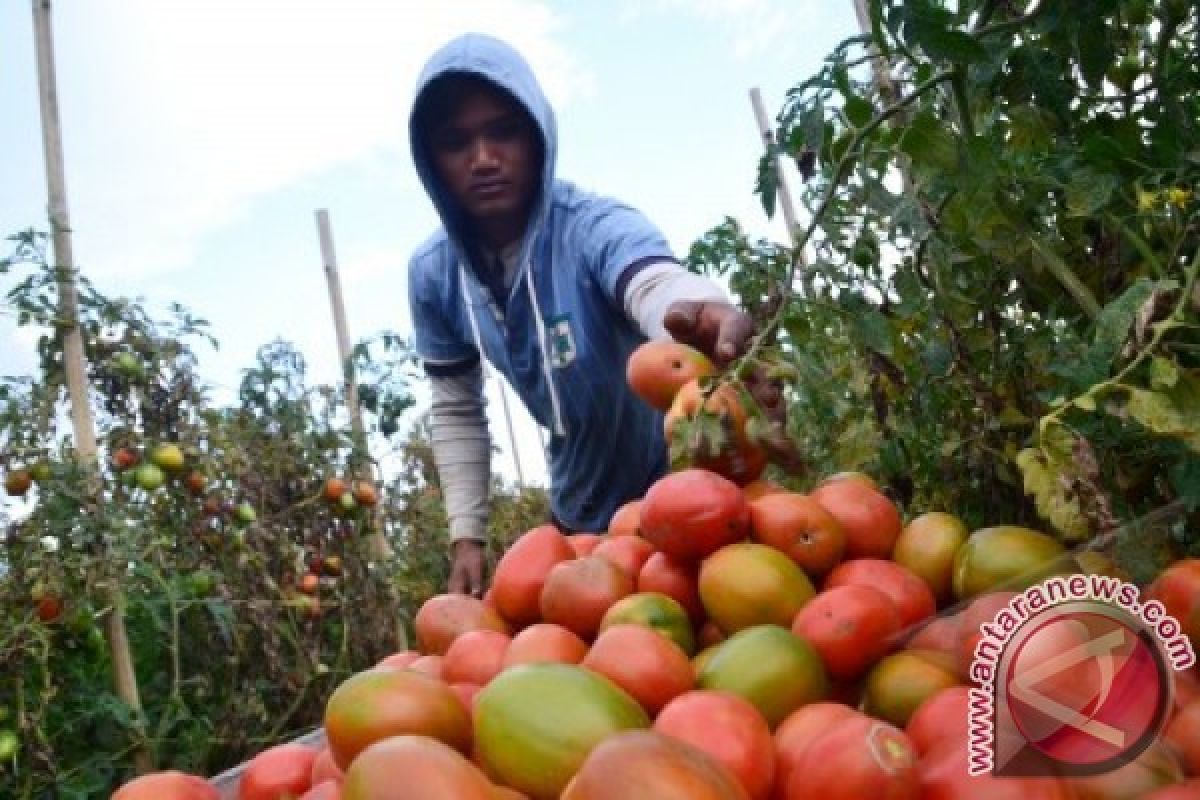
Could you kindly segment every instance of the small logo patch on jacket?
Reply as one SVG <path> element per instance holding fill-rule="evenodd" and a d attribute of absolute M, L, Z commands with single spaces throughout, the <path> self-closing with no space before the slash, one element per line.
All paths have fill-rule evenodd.
<path fill-rule="evenodd" d="M 550 345 L 549 359 L 553 368 L 562 368 L 572 364 L 576 357 L 576 348 L 569 314 L 561 314 L 550 319 L 547 331 Z"/>

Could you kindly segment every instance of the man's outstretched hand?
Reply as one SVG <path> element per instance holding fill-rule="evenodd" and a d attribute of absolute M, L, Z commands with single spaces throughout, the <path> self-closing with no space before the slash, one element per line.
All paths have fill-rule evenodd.
<path fill-rule="evenodd" d="M 676 301 L 669 306 L 663 320 L 664 326 L 675 340 L 693 347 L 707 355 L 722 370 L 748 351 L 751 340 L 756 333 L 754 321 L 750 316 L 729 303 L 714 301 Z M 799 469 L 802 463 L 799 453 L 784 432 L 786 425 L 786 410 L 781 381 L 769 377 L 764 369 L 756 367 L 742 381 L 771 423 L 771 432 L 763 443 L 776 461 L 789 470 Z"/>
<path fill-rule="evenodd" d="M 469 594 L 477 598 L 482 597 L 484 590 L 483 578 L 484 574 L 485 549 L 482 542 L 469 539 L 464 539 L 453 542 L 451 569 L 447 587 L 448 593 Z"/>
<path fill-rule="evenodd" d="M 734 360 L 745 353 L 755 332 L 754 322 L 749 316 L 729 303 L 709 301 L 676 301 L 669 306 L 663 320 L 664 326 L 675 340 L 693 347 L 707 355 L 720 368 L 726 367 Z"/>

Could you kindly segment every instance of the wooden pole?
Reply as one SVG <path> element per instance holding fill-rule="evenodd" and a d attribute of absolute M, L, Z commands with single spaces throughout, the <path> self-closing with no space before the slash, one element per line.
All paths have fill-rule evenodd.
<path fill-rule="evenodd" d="M 895 85 L 886 59 L 871 45 L 870 49 L 872 53 L 872 66 L 876 88 L 880 95 L 884 105 L 888 105 L 895 97 Z M 872 29 L 867 0 L 852 0 L 861 31 L 866 34 L 870 34 Z"/>
<path fill-rule="evenodd" d="M 65 181 L 65 167 L 58 102 L 51 15 L 51 0 L 32 0 L 44 154 L 48 189 L 48 215 L 51 229 L 59 296 L 58 320 L 64 327 L 64 366 L 70 403 L 76 457 L 94 479 L 97 460 L 97 445 L 90 403 L 83 342 L 78 323 L 78 300 Z M 118 585 L 108 587 L 106 633 L 113 662 L 115 684 L 118 695 L 138 718 L 142 711 L 136 674 L 124 619 L 125 598 Z M 143 740 L 135 750 L 135 767 L 140 774 L 153 770 L 153 759 Z"/>
<path fill-rule="evenodd" d="M 871 62 L 875 89 L 883 106 L 890 105 L 897 97 L 897 92 L 888 61 L 872 43 L 869 48 L 872 55 Z M 872 29 L 867 0 L 852 0 L 861 31 L 865 34 L 871 34 Z M 901 173 L 903 193 L 912 196 L 914 187 L 909 169 L 904 166 L 902 160 Z M 902 121 L 903 115 L 896 117 L 889 123 L 894 126 Z"/>
<path fill-rule="evenodd" d="M 771 157 L 771 168 L 775 176 L 778 199 L 790 239 L 794 244 L 799 233 L 797 217 L 785 173 L 782 168 L 782 162 L 776 150 Z M 768 118 L 759 88 L 755 87 L 748 92 L 765 149 L 770 153 L 774 150 L 776 142 L 774 132 Z"/>
<path fill-rule="evenodd" d="M 364 454 L 368 451 L 352 358 L 350 339 L 329 215 L 327 209 L 318 209 L 315 213 L 322 259 L 328 287 L 342 372 L 343 382 L 355 449 Z M 385 537 L 373 521 L 368 540 L 372 557 L 383 561 L 391 555 L 391 550 Z M 369 459 L 364 462 L 359 475 L 360 479 L 373 480 Z"/>
<path fill-rule="evenodd" d="M 518 479 L 518 486 L 523 492 L 526 486 L 521 457 L 518 450 L 507 394 L 507 389 L 503 380 L 496 380 L 499 390 L 509 438 L 510 446 Z"/>

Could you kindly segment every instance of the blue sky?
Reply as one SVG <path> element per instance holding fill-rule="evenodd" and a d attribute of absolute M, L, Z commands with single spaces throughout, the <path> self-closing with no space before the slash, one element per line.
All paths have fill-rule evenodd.
<path fill-rule="evenodd" d="M 60 110 L 63 120 L 68 196 L 77 266 L 106 294 L 142 297 L 153 312 L 177 301 L 210 321 L 221 349 L 200 348 L 201 372 L 218 400 L 228 397 L 259 346 L 281 336 L 304 352 L 314 381 L 335 381 L 337 353 L 314 220 L 316 208 L 330 210 L 352 339 L 386 328 L 409 334 L 404 268 L 410 252 L 438 223 L 411 166 L 404 127 L 417 70 L 428 55 L 454 34 L 475 29 L 508 39 L 530 59 L 557 110 L 560 135 L 559 176 L 637 206 L 661 227 L 679 254 L 728 214 L 756 234 L 784 239 L 782 221 L 767 221 L 752 191 L 760 143 L 747 92 L 759 86 L 771 116 L 781 107 L 788 89 L 814 72 L 835 43 L 857 32 L 852 0 L 588 0 L 581 2 L 514 0 L 58 0 L 54 12 Z M 5 189 L 0 194 L 0 234 L 45 227 L 46 196 L 30 3 L 0 2 L 0 141 Z M 0 308 L 0 374 L 28 374 L 34 363 L 30 340 Z M 525 477 L 544 481 L 544 466 L 535 430 L 513 396 Z M 493 388 L 490 409 L 496 441 L 506 449 L 495 467 L 513 474 L 501 409 Z"/>

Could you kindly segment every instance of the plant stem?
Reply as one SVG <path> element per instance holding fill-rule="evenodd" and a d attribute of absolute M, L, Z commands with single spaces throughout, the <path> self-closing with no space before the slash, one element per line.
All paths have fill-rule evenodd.
<path fill-rule="evenodd" d="M 943 69 L 913 89 L 910 93 L 880 112 L 857 132 L 835 167 L 819 203 L 813 211 L 809 223 L 794 245 L 789 274 L 781 298 L 779 310 L 774 314 L 759 334 L 755 336 L 746 354 L 739 358 L 733 369 L 734 374 L 740 377 L 747 377 L 759 352 L 774 335 L 782 323 L 788 300 L 792 295 L 797 267 L 801 263 L 804 250 L 828 209 L 864 141 L 884 123 L 904 110 L 922 96 L 947 80 L 953 75 L 953 69 Z"/>
<path fill-rule="evenodd" d="M 1042 257 L 1045 264 L 1051 273 L 1073 298 L 1081 309 L 1093 320 L 1099 315 L 1101 308 L 1094 295 L 1067 264 L 1055 253 L 1041 244 L 1038 239 L 1034 238 L 1031 243 L 1031 247 Z"/>

